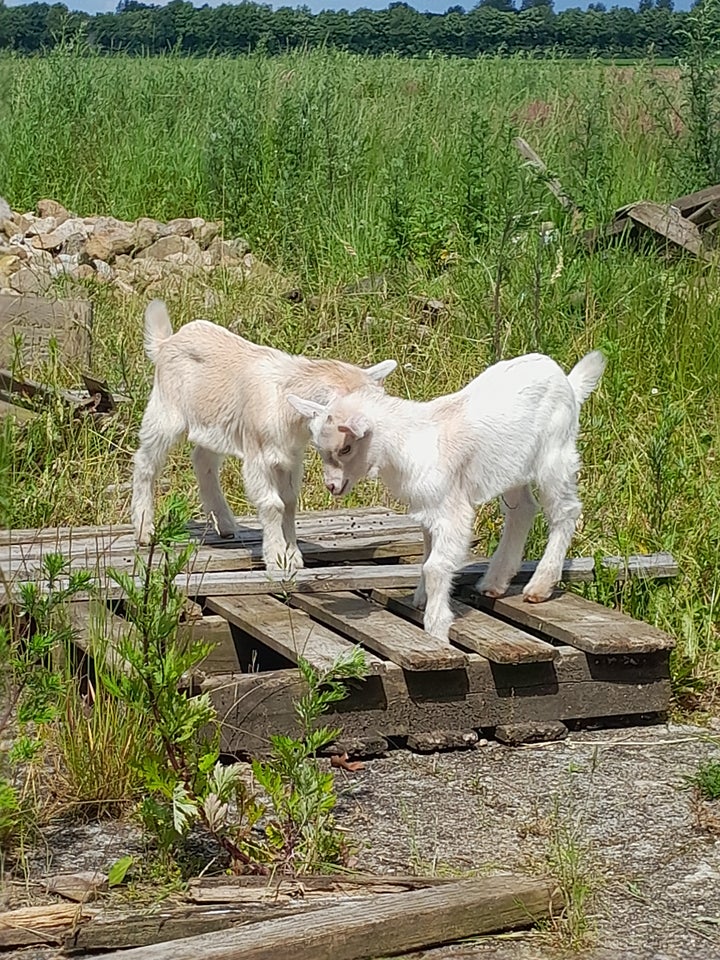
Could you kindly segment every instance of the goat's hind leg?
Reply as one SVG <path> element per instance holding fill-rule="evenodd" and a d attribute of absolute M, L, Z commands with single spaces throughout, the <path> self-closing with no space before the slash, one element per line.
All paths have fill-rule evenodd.
<path fill-rule="evenodd" d="M 140 444 L 134 456 L 133 485 L 131 508 L 131 515 L 136 541 L 142 545 L 148 544 L 154 533 L 154 484 L 165 463 L 170 450 L 181 438 L 184 431 L 183 424 L 174 420 L 157 400 L 155 394 L 151 393 L 140 429 Z"/>
<path fill-rule="evenodd" d="M 279 574 L 292 573 L 293 568 L 290 560 L 297 551 L 297 547 L 293 550 L 288 547 L 283 528 L 283 522 L 285 515 L 285 504 L 279 488 L 277 467 L 263 459 L 261 455 L 256 457 L 246 456 L 243 466 L 243 475 L 246 495 L 254 503 L 263 532 L 263 559 L 267 570 Z"/>
<path fill-rule="evenodd" d="M 199 445 L 194 447 L 192 454 L 192 462 L 197 481 L 203 509 L 208 517 L 212 519 L 220 536 L 224 538 L 230 538 L 235 536 L 237 532 L 237 527 L 234 516 L 224 496 L 220 483 L 219 475 L 224 457 L 205 447 Z"/>
<path fill-rule="evenodd" d="M 529 486 L 525 485 L 505 491 L 501 499 L 501 506 L 505 518 L 501 540 L 491 559 L 488 569 L 482 578 L 476 584 L 476 591 L 492 598 L 497 598 L 505 595 L 512 579 L 521 566 L 525 544 L 533 522 L 538 510 L 538 506 Z"/>
<path fill-rule="evenodd" d="M 547 520 L 549 529 L 548 540 L 545 551 L 532 578 L 523 591 L 525 601 L 536 603 L 549 599 L 557 582 L 561 579 L 563 565 L 581 510 L 581 505 L 577 495 L 576 470 L 576 456 L 569 450 L 567 456 L 559 458 L 556 472 L 545 477 L 539 483 L 540 501 Z"/>

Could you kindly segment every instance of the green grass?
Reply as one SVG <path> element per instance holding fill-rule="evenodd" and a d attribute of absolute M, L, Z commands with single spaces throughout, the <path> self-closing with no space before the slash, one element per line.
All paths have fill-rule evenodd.
<path fill-rule="evenodd" d="M 420 399 L 458 388 L 496 358 L 533 350 L 548 352 L 567 368 L 592 346 L 606 349 L 610 363 L 599 390 L 582 411 L 584 515 L 571 550 L 577 555 L 671 550 L 683 570 L 674 585 L 636 584 L 599 596 L 677 635 L 676 676 L 683 690 L 717 681 L 720 514 L 720 304 L 716 267 L 628 246 L 588 254 L 577 244 L 569 222 L 544 186 L 521 165 L 511 138 L 522 135 L 536 148 L 582 209 L 585 227 L 604 221 L 622 204 L 645 198 L 662 201 L 706 185 L 690 160 L 687 99 L 678 72 L 527 59 L 430 60 L 370 59 L 320 52 L 269 59 L 102 58 L 61 50 L 41 59 L 0 59 L 0 165 L 3 191 L 14 208 L 31 209 L 41 197 L 55 197 L 82 215 L 222 217 L 228 233 L 242 233 L 271 268 L 238 285 L 219 278 L 167 297 L 175 326 L 202 314 L 264 344 L 363 362 L 395 356 L 401 364 L 387 388 Z M 142 295 L 132 299 L 92 287 L 95 306 L 93 370 L 131 398 L 118 416 L 103 423 L 73 421 L 59 404 L 11 434 L 9 520 L 13 526 L 128 521 L 128 492 L 104 493 L 109 484 L 125 483 L 152 372 L 142 353 Z M 197 500 L 187 450 L 177 450 L 164 473 L 174 489 Z M 482 551 L 495 547 L 500 515 L 493 504 L 477 514 Z M 312 457 L 302 507 L 330 506 Z M 374 271 L 385 275 L 388 294 L 343 292 L 347 284 Z M 224 473 L 230 502 L 239 512 L 247 508 L 236 463 Z M 58 367 L 27 372 L 67 385 L 77 383 L 77 372 Z M 367 482 L 350 503 L 384 502 L 388 496 L 379 485 Z M 423 313 L 418 298 L 441 299 L 447 308 L 435 321 Z M 280 293 L 298 284 L 307 295 L 303 303 L 291 304 Z M 558 227 L 553 242 L 541 243 L 538 227 L 547 220 Z M 527 555 L 539 556 L 545 533 L 538 522 Z"/>
<path fill-rule="evenodd" d="M 695 774 L 687 778 L 688 784 L 694 787 L 701 798 L 705 800 L 714 801 L 720 800 L 720 761 L 716 760 L 708 760 L 701 764 Z"/>

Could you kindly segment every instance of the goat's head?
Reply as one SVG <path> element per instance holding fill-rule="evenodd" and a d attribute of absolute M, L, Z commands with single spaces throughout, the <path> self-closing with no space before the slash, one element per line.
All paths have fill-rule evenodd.
<path fill-rule="evenodd" d="M 358 480 L 367 475 L 370 470 L 369 451 L 372 428 L 370 420 L 362 412 L 357 399 L 351 395 L 337 399 L 326 406 L 294 395 L 288 395 L 288 402 L 307 420 L 313 444 L 322 458 L 325 485 L 333 496 L 338 497 L 348 494 Z"/>

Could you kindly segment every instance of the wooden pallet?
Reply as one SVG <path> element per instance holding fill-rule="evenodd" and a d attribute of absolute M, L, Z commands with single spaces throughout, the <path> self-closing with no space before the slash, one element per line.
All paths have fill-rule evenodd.
<path fill-rule="evenodd" d="M 263 753 L 272 734 L 295 730 L 294 700 L 303 691 L 296 665 L 301 656 L 322 671 L 359 643 L 366 652 L 368 675 L 330 717 L 362 753 L 398 742 L 419 749 L 468 743 L 482 730 L 527 723 L 581 721 L 663 714 L 669 707 L 669 655 L 674 640 L 656 628 L 564 591 L 540 606 L 524 604 L 516 586 L 510 596 L 492 602 L 479 596 L 471 588 L 488 563 L 477 559 L 459 572 L 456 617 L 447 643 L 423 632 L 421 615 L 409 602 L 419 576 L 423 545 L 421 531 L 408 517 L 380 508 L 303 515 L 298 522 L 300 542 L 309 566 L 288 582 L 273 580 L 259 564 L 261 539 L 257 522 L 242 518 L 239 539 L 227 542 L 196 524 L 191 532 L 198 540 L 198 551 L 182 584 L 191 600 L 182 632 L 217 644 L 193 681 L 197 689 L 209 692 L 223 720 L 223 749 L 230 753 Z M 112 639 L 129 630 L 120 606 L 111 611 L 109 602 L 120 593 L 106 578 L 109 566 L 131 570 L 135 555 L 129 527 L 0 532 L 0 577 L 9 585 L 34 577 L 46 552 L 62 552 L 75 567 L 95 571 L 104 602 L 83 600 L 72 605 L 79 645 L 89 652 L 88 637 L 101 633 L 111 639 L 110 654 L 119 670 L 125 666 L 112 651 Z M 603 577 L 672 577 L 678 572 L 673 558 L 665 554 L 603 561 Z M 593 559 L 567 560 L 564 581 L 591 581 L 596 573 Z M 536 564 L 525 563 L 517 582 L 528 579 Z"/>

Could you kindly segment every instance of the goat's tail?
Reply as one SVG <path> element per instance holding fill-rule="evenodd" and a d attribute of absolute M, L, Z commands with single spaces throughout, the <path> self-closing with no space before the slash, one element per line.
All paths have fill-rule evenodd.
<path fill-rule="evenodd" d="M 601 377 L 606 365 L 606 359 L 600 349 L 587 354 L 573 368 L 568 375 L 568 379 L 578 401 L 581 405 L 595 389 Z"/>
<path fill-rule="evenodd" d="M 145 353 L 154 365 L 157 360 L 161 344 L 173 335 L 173 331 L 166 304 L 163 300 L 155 299 L 145 309 L 144 342 Z"/>

